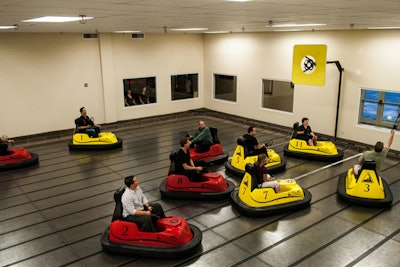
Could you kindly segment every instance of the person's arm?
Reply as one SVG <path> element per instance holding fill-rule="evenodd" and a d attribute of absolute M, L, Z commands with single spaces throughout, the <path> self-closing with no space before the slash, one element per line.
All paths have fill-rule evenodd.
<path fill-rule="evenodd" d="M 304 126 L 302 125 L 298 127 L 297 130 L 297 134 L 300 135 L 304 134 L 305 132 Z"/>
<path fill-rule="evenodd" d="M 151 206 L 148 202 L 143 205 L 147 208 L 147 210 L 151 212 L 152 211 L 152 207 Z"/>
<path fill-rule="evenodd" d="M 89 125 L 84 125 L 82 119 L 82 117 L 81 117 L 79 118 L 75 121 L 75 122 L 77 126 L 78 129 L 88 129 L 92 127 L 88 124 Z"/>
<path fill-rule="evenodd" d="M 202 140 L 202 138 L 204 130 L 202 131 L 199 130 L 201 129 L 197 128 L 194 133 L 193 136 L 192 140 L 190 141 L 193 143 L 195 143 Z"/>
<path fill-rule="evenodd" d="M 134 203 L 133 197 L 125 196 L 125 193 L 124 193 L 121 200 L 123 207 L 123 208 L 129 216 L 130 215 L 140 215 L 140 214 L 136 212 L 139 212 L 139 210 L 136 210 Z M 124 189 L 127 190 L 129 189 Z"/>
<path fill-rule="evenodd" d="M 92 128 L 92 126 L 88 124 L 89 125 L 84 125 L 78 126 L 78 129 L 88 129 Z"/>
<path fill-rule="evenodd" d="M 359 158 L 359 161 L 358 159 L 360 166 L 364 161 L 364 152 Z"/>
<path fill-rule="evenodd" d="M 256 149 L 260 149 L 264 147 L 265 147 L 265 143 L 260 143 L 256 142 L 259 144 L 255 145 L 255 146 Z"/>
<path fill-rule="evenodd" d="M 308 126 L 308 131 L 310 136 L 311 135 L 313 137 L 315 137 L 316 136 L 314 132 L 312 130 L 310 126 Z"/>
<path fill-rule="evenodd" d="M 201 171 L 202 169 L 202 167 L 201 166 L 197 166 L 197 167 L 193 165 L 193 166 L 188 165 L 187 163 L 183 163 L 182 166 L 185 170 L 192 170 Z"/>
<path fill-rule="evenodd" d="M 93 127 L 94 126 L 95 126 L 94 122 L 88 117 L 87 118 L 88 124 Z"/>
<path fill-rule="evenodd" d="M 128 197 L 123 195 L 122 200 L 123 207 L 125 210 L 129 215 L 144 216 L 151 216 L 151 212 L 150 211 L 138 210 L 135 208 L 134 201 L 133 197 Z M 128 190 L 127 188 L 126 190 Z"/>
<path fill-rule="evenodd" d="M 394 138 L 394 134 L 395 132 L 393 128 L 390 133 L 390 136 L 387 142 L 386 147 L 389 149 L 392 144 Z"/>

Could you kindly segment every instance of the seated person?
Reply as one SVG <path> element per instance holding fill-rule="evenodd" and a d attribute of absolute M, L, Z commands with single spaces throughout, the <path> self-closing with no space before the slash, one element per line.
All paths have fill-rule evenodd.
<path fill-rule="evenodd" d="M 248 152 L 248 155 L 245 156 L 251 156 L 258 155 L 262 153 L 268 154 L 267 153 L 266 144 L 259 144 L 255 136 L 257 132 L 257 130 L 254 126 L 250 126 L 248 129 L 248 133 L 242 136 L 245 138 L 245 145 Z"/>
<path fill-rule="evenodd" d="M 143 87 L 142 90 L 141 95 L 140 93 L 139 98 L 140 104 L 148 104 L 149 102 L 149 97 L 147 95 L 147 87 Z"/>
<path fill-rule="evenodd" d="M 136 103 L 132 94 L 132 92 L 129 88 L 125 97 L 125 106 L 131 106 L 136 105 Z"/>
<path fill-rule="evenodd" d="M 11 142 L 12 145 L 14 142 L 15 141 L 7 138 L 9 137 L 5 136 L 1 136 L 3 137 L 0 137 L 0 155 L 7 155 L 8 153 L 8 146 Z"/>
<path fill-rule="evenodd" d="M 137 224 L 140 231 L 151 232 L 157 232 L 157 220 L 160 218 L 164 218 L 165 216 L 163 209 L 161 205 L 157 203 L 153 203 L 150 205 L 147 199 L 144 195 L 139 183 L 138 179 L 133 175 L 125 178 L 124 182 L 126 186 L 125 192 L 123 194 L 121 199 L 123 210 L 122 215 L 125 220 L 133 222 Z"/>
<path fill-rule="evenodd" d="M 80 110 L 81 116 L 75 120 L 75 123 L 79 132 L 82 133 L 87 133 L 90 137 L 94 137 L 96 138 L 100 132 L 100 125 L 96 125 L 87 115 L 87 112 L 85 107 L 81 107 Z"/>
<path fill-rule="evenodd" d="M 274 188 L 274 189 L 277 194 L 280 190 L 280 186 L 279 182 L 275 181 L 275 180 L 272 176 L 268 174 L 267 167 L 266 169 L 265 165 L 267 161 L 267 155 L 264 153 L 262 153 L 258 155 L 258 159 L 257 160 L 254 164 L 255 169 L 255 173 L 257 178 L 258 187 L 261 188 L 268 188 L 266 187 Z"/>
<path fill-rule="evenodd" d="M 375 161 L 376 163 L 376 171 L 379 176 L 381 176 L 381 170 L 383 162 L 387 156 L 388 153 L 393 142 L 395 131 L 393 128 L 390 133 L 390 135 L 385 145 L 384 144 L 384 143 L 379 141 L 375 143 L 374 150 L 372 150 L 363 152 L 363 153 L 359 158 L 359 164 L 353 166 L 353 172 L 356 177 L 361 173 L 359 173 L 361 169 L 362 164 L 366 161 Z"/>
<path fill-rule="evenodd" d="M 189 146 L 190 148 L 191 142 L 188 137 L 182 137 L 180 140 L 180 148 L 178 152 L 176 154 L 176 160 L 175 173 L 177 174 L 181 174 L 186 176 L 192 181 L 202 181 L 201 174 L 203 170 L 203 167 L 199 166 L 195 166 L 193 161 L 190 157 Z"/>
<path fill-rule="evenodd" d="M 198 147 L 198 152 L 205 152 L 210 150 L 210 147 L 213 143 L 213 139 L 209 127 L 207 127 L 204 121 L 199 121 L 199 126 L 195 131 L 191 141 L 192 144 Z"/>
<path fill-rule="evenodd" d="M 312 131 L 310 126 L 309 125 L 309 119 L 305 117 L 303 118 L 302 119 L 302 125 L 299 126 L 297 130 L 297 138 L 303 140 L 307 142 L 309 146 L 315 146 L 317 143 L 317 135 L 315 135 Z"/>

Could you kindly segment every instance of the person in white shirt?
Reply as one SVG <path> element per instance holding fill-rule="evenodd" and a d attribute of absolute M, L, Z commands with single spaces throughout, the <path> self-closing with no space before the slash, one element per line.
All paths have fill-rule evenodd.
<path fill-rule="evenodd" d="M 163 209 L 161 205 L 157 203 L 149 203 L 147 199 L 144 195 L 142 189 L 140 188 L 138 179 L 133 175 L 125 178 L 125 182 L 126 188 L 121 200 L 123 209 L 122 215 L 125 220 L 133 222 L 137 224 L 140 231 L 151 232 L 158 232 L 156 225 L 159 218 L 164 218 L 165 216 Z"/>

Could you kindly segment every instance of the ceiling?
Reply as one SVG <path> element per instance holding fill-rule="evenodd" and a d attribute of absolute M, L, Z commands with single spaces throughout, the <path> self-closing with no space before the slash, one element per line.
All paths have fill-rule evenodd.
<path fill-rule="evenodd" d="M 276 30 L 276 28 L 265 26 L 285 23 L 322 23 L 327 26 L 301 27 L 302 30 L 338 30 L 365 29 L 369 27 L 386 26 L 400 26 L 400 0 L 336 0 L 332 1 L 320 0 L 257 0 L 250 2 L 230 2 L 222 0 L 0 0 L 0 26 L 18 24 L 18 29 L 0 30 L 0 32 L 70 32 L 88 33 L 138 30 L 144 33 L 157 33 L 170 32 L 172 28 L 206 27 L 210 31 L 249 32 L 262 32 Z M 78 21 L 63 23 L 43 23 L 21 22 L 25 20 L 45 16 L 78 16 L 81 15 L 91 16 L 95 18 L 83 24 Z M 300 29 L 299 26 L 285 29 L 293 30 Z"/>

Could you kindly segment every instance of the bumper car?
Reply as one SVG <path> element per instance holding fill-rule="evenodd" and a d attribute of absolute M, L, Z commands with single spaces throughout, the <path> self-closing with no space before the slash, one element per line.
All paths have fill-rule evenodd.
<path fill-rule="evenodd" d="M 248 155 L 245 146 L 245 140 L 242 136 L 237 139 L 237 145 L 233 155 L 231 159 L 225 164 L 226 172 L 238 177 L 242 177 L 245 173 L 245 167 L 248 163 L 253 164 L 257 160 L 258 156 L 256 155 Z M 285 169 L 286 162 L 282 160 L 279 154 L 272 149 L 267 149 L 268 161 L 266 165 L 269 173 L 275 173 Z"/>
<path fill-rule="evenodd" d="M 71 141 L 69 141 L 68 145 L 71 150 L 106 150 L 118 148 L 122 146 L 122 139 L 118 138 L 114 133 L 110 132 L 100 132 L 98 137 L 89 137 L 89 134 L 83 133 L 75 132 L 73 136 Z"/>
<path fill-rule="evenodd" d="M 140 231 L 135 223 L 123 220 L 122 213 L 122 208 L 121 197 L 126 188 L 120 188 L 114 193 L 114 197 L 116 204 L 111 224 L 104 232 L 101 237 L 101 242 L 103 250 L 107 253 L 114 254 L 125 255 L 133 257 L 147 257 L 163 259 L 172 259 L 189 256 L 195 252 L 201 247 L 202 233 L 198 227 L 187 223 L 186 219 L 176 216 L 171 216 L 157 220 L 157 226 L 158 232 L 146 232 Z"/>
<path fill-rule="evenodd" d="M 16 148 L 11 148 L 7 150 L 7 154 L 5 155 L 1 155 L 0 158 L 0 170 L 6 170 L 26 167 L 31 166 L 38 163 L 38 155 L 34 153 L 30 153 L 29 151 L 22 147 L 14 147 Z"/>
<path fill-rule="evenodd" d="M 367 161 L 363 163 L 359 176 L 355 175 L 352 168 L 345 173 L 339 176 L 337 192 L 338 194 L 338 198 L 344 202 L 361 206 L 378 207 L 385 207 L 390 206 L 393 200 L 393 196 L 389 186 L 384 179 L 377 175 L 376 170 L 376 165 L 374 161 Z"/>
<path fill-rule="evenodd" d="M 233 205 L 239 212 L 246 216 L 253 217 L 258 217 L 295 210 L 309 206 L 312 196 L 308 190 L 304 189 L 297 184 L 295 180 L 289 179 L 277 180 L 280 184 L 280 192 L 277 194 L 273 188 L 258 188 L 257 181 L 255 174 L 253 164 L 246 164 L 246 172 L 238 190 L 233 191 L 231 194 Z"/>
<path fill-rule="evenodd" d="M 229 198 L 230 193 L 234 190 L 235 186 L 231 181 L 227 181 L 219 172 L 208 172 L 201 175 L 202 181 L 190 181 L 187 176 L 180 174 L 175 174 L 175 153 L 171 153 L 170 158 L 171 162 L 168 176 L 160 185 L 160 193 L 163 198 L 194 199 L 215 200 Z"/>
<path fill-rule="evenodd" d="M 310 159 L 312 160 L 329 161 L 333 162 L 342 159 L 344 154 L 343 151 L 337 149 L 334 143 L 327 141 L 317 141 L 317 145 L 313 146 L 308 145 L 306 141 L 296 138 L 296 132 L 299 124 L 295 123 L 293 126 L 293 132 L 292 137 L 288 145 L 284 147 L 284 155 L 293 157 Z"/>
<path fill-rule="evenodd" d="M 217 134 L 217 128 L 211 127 L 210 126 L 210 131 L 213 138 L 213 145 L 211 145 L 209 151 L 203 152 L 199 152 L 197 148 L 191 148 L 190 150 L 190 154 L 193 161 L 196 162 L 202 161 L 204 162 L 206 166 L 220 164 L 226 162 L 229 156 L 229 154 L 228 153 L 224 153 Z"/>

